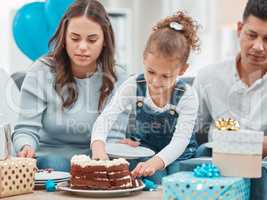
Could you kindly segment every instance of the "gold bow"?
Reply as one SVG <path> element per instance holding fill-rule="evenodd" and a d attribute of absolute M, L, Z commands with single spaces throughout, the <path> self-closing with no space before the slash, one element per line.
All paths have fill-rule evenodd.
<path fill-rule="evenodd" d="M 238 131 L 240 128 L 238 121 L 234 120 L 230 118 L 229 119 L 219 118 L 219 119 L 215 121 L 215 127 L 219 130 L 235 131 Z"/>

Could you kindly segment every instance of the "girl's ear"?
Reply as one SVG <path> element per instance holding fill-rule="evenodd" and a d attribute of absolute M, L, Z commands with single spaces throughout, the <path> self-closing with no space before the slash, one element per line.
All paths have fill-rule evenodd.
<path fill-rule="evenodd" d="M 183 75 L 188 68 L 190 66 L 186 63 L 181 67 L 183 67 L 182 69 L 182 73 Z"/>
<path fill-rule="evenodd" d="M 190 66 L 186 63 L 184 64 L 176 69 L 179 69 L 177 70 L 178 72 L 177 76 L 178 75 L 183 75 L 188 68 Z"/>

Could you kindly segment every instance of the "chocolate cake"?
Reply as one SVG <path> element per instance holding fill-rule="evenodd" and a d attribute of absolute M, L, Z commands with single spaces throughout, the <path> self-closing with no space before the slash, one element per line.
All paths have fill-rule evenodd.
<path fill-rule="evenodd" d="M 80 189 L 100 189 L 104 190 L 117 189 L 121 189 L 130 188 L 138 186 L 138 181 L 132 177 L 129 171 L 129 164 L 126 160 L 121 158 L 112 160 L 92 160 L 89 156 L 83 155 L 74 155 L 71 160 L 71 188 Z"/>

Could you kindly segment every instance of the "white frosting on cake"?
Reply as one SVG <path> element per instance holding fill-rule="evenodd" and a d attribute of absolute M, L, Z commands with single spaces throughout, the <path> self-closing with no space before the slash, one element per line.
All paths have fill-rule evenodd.
<path fill-rule="evenodd" d="M 125 164 L 129 165 L 129 163 L 123 158 L 116 159 L 110 160 L 92 160 L 89 156 L 83 155 L 74 155 L 71 160 L 71 164 L 74 165 L 78 165 L 84 168 L 84 167 L 89 166 L 104 166 L 108 167 L 122 165 L 120 164 Z"/>
<path fill-rule="evenodd" d="M 118 180 L 116 181 L 121 180 L 127 180 L 127 178 L 130 182 L 132 179 L 133 178 L 129 175 L 125 176 L 124 177 L 111 179 L 112 180 Z"/>
<path fill-rule="evenodd" d="M 131 187 L 132 187 L 132 182 L 129 182 L 125 184 L 119 186 L 120 188 Z"/>
<path fill-rule="evenodd" d="M 137 180 L 139 179 L 135 179 L 135 183 L 136 187 L 139 187 L 140 185 L 139 181 Z"/>

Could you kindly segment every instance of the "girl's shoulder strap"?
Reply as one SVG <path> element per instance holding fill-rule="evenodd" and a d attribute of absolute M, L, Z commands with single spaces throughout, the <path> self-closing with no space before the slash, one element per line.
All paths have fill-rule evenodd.
<path fill-rule="evenodd" d="M 144 77 L 144 74 L 139 74 L 141 75 L 138 75 L 136 79 L 137 89 L 136 93 L 137 97 L 140 96 L 145 97 L 146 95 L 146 81 Z"/>
<path fill-rule="evenodd" d="M 146 81 L 144 77 L 144 74 L 141 74 L 137 76 L 136 81 L 138 83 L 145 83 Z"/>
<path fill-rule="evenodd" d="M 184 93 L 186 90 L 186 85 L 187 83 L 182 79 L 181 79 L 177 81 L 176 84 L 176 85 L 172 94 L 171 100 L 171 104 L 176 106 L 176 104 L 177 106 L 181 98 L 184 94 Z"/>

